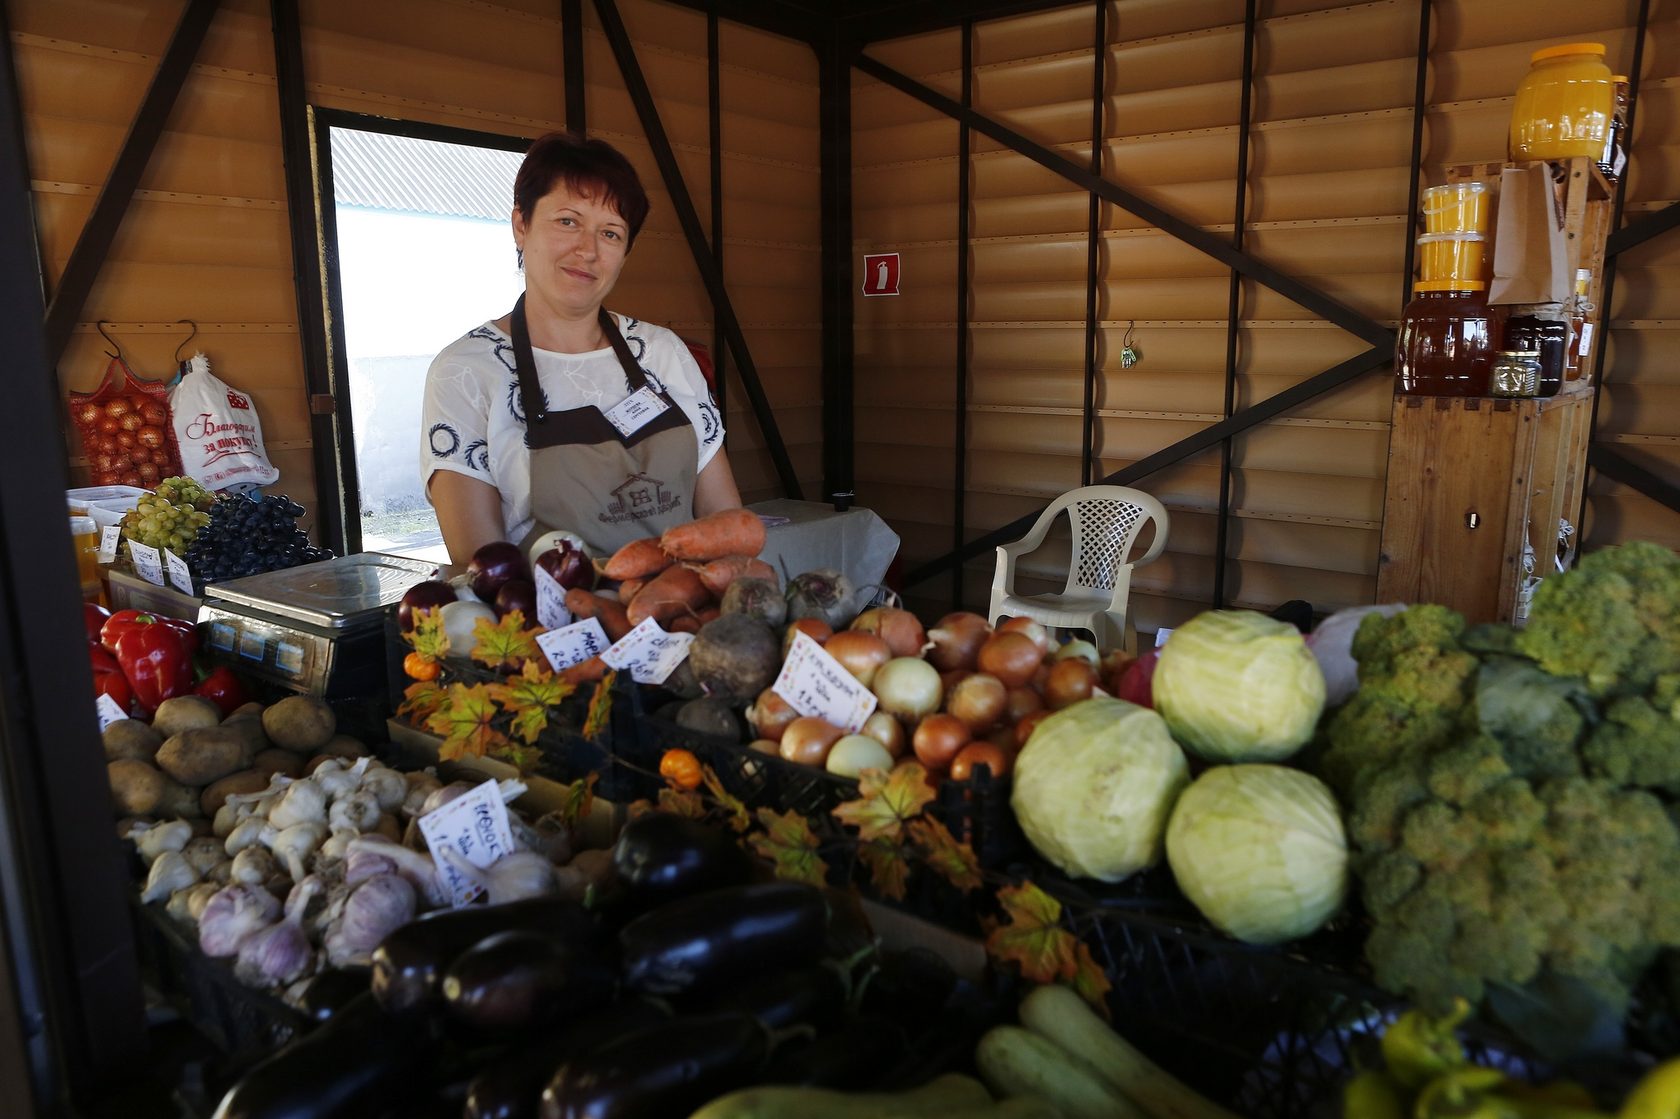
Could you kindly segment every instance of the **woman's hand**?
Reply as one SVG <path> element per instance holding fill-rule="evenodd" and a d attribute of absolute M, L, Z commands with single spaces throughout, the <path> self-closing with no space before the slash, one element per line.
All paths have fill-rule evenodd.
<path fill-rule="evenodd" d="M 725 509 L 742 507 L 742 501 L 728 461 L 726 451 L 720 448 L 696 478 L 692 507 L 693 515 L 696 519 Z"/>
<path fill-rule="evenodd" d="M 455 471 L 439 469 L 430 476 L 427 490 L 428 498 L 433 506 L 453 565 L 466 565 L 481 545 L 504 538 L 507 529 L 503 523 L 500 493 L 493 485 Z"/>

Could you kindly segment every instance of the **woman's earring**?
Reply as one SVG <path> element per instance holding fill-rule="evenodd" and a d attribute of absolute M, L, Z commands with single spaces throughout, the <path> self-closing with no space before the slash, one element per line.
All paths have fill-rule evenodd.
<path fill-rule="evenodd" d="M 1124 336 L 1120 357 L 1121 364 L 1123 369 L 1129 369 L 1140 361 L 1142 357 L 1142 351 L 1133 343 L 1133 336 L 1135 329 L 1135 319 L 1130 323 Z"/>

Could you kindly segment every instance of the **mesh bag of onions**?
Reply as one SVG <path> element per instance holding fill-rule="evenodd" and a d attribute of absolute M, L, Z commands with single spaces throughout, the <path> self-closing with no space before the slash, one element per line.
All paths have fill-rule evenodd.
<path fill-rule="evenodd" d="M 171 425 L 167 388 L 163 383 L 139 378 L 119 356 L 111 359 L 101 384 L 92 393 L 69 392 L 69 409 L 83 446 L 94 485 L 127 485 L 152 489 L 161 479 L 181 474 L 181 461 Z"/>

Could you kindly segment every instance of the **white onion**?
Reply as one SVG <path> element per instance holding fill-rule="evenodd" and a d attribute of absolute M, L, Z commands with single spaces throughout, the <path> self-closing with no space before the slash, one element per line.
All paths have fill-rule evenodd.
<path fill-rule="evenodd" d="M 892 769 L 893 757 L 881 743 L 871 736 L 860 734 L 846 735 L 836 741 L 828 753 L 825 765 L 828 771 L 837 775 L 856 778 L 861 775 L 862 770 L 871 768 L 886 771 Z"/>
<path fill-rule="evenodd" d="M 889 661 L 876 672 L 871 688 L 879 699 L 881 709 L 909 723 L 914 723 L 939 709 L 943 690 L 939 673 L 931 664 L 916 657 L 898 657 Z"/>

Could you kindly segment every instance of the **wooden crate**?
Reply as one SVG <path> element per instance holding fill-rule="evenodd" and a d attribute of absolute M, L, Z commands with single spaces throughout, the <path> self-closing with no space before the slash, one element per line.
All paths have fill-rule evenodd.
<path fill-rule="evenodd" d="M 1523 399 L 1395 396 L 1377 588 L 1378 602 L 1435 602 L 1455 608 L 1473 622 L 1517 619 L 1524 575 L 1523 560 L 1525 542 L 1534 548 L 1536 576 L 1555 571 L 1560 522 L 1572 522 L 1580 505 L 1593 394 L 1577 381 L 1555 397 Z"/>

